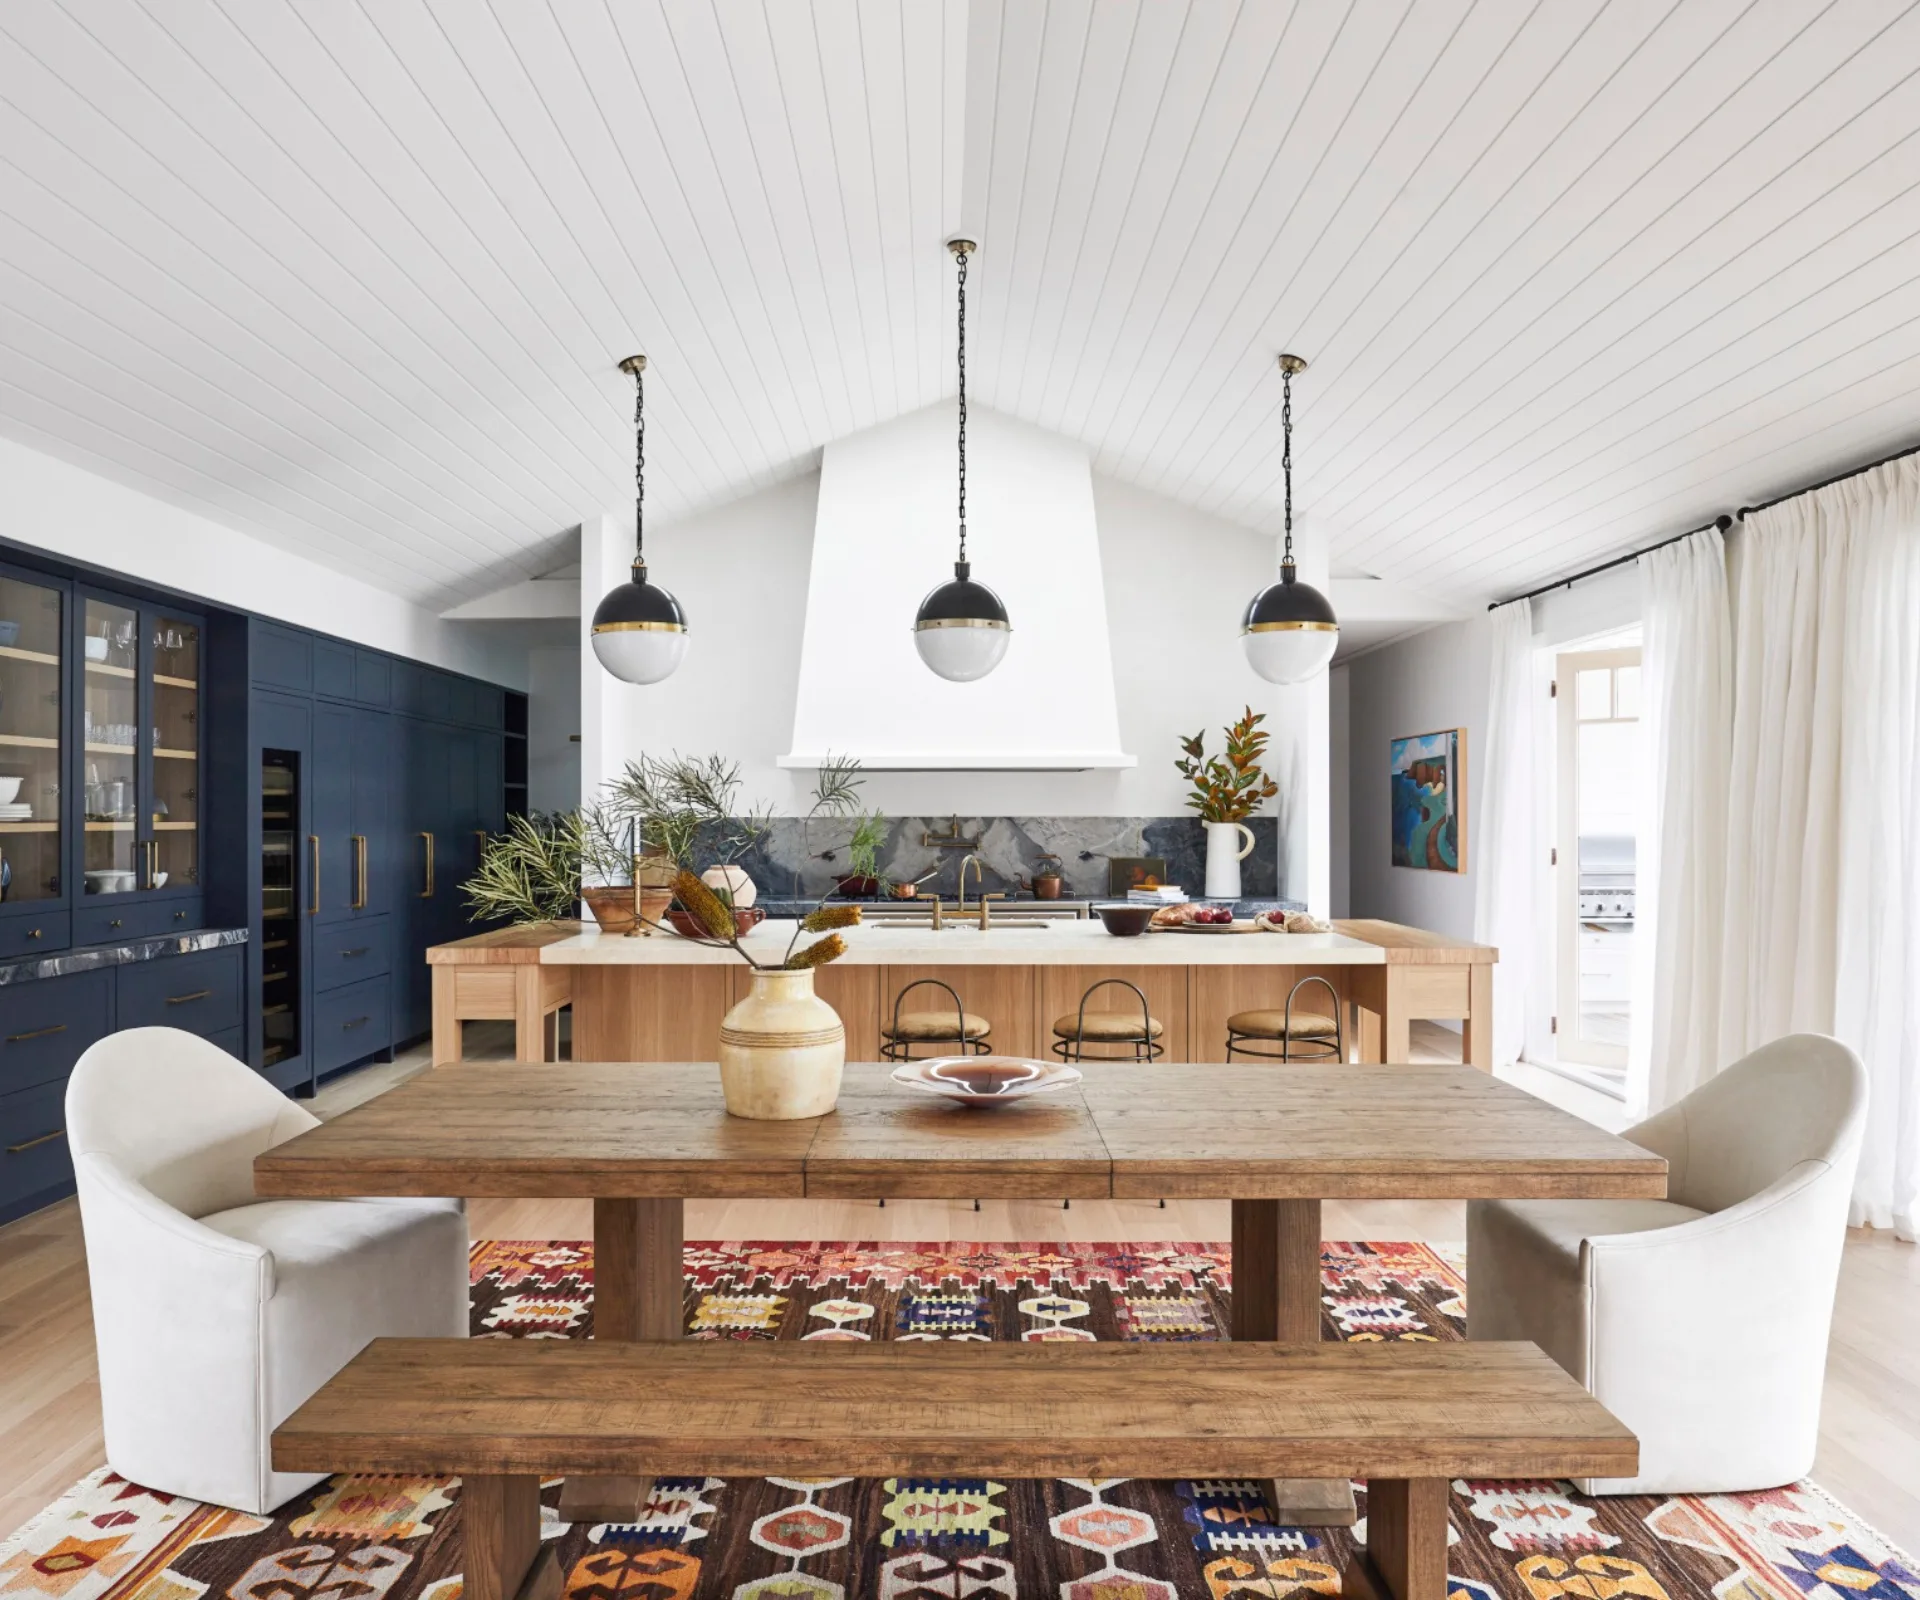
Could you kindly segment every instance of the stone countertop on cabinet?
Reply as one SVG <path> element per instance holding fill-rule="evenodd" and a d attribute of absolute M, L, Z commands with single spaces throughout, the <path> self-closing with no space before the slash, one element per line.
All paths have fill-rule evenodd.
<path fill-rule="evenodd" d="M 0 962 L 0 987 L 209 950 L 244 945 L 249 939 L 249 928 L 207 928 L 56 951 L 43 955 Z"/>
<path fill-rule="evenodd" d="M 1166 931 L 1131 937 L 1110 936 L 1100 922 L 1064 919 L 1023 926 L 997 926 L 987 931 L 951 921 L 938 933 L 923 924 L 905 926 L 876 921 L 842 931 L 848 948 L 839 965 L 978 965 L 1088 966 L 1386 965 L 1390 957 L 1381 945 L 1334 932 L 1311 934 L 1227 931 L 1210 934 Z M 741 957 L 728 948 L 703 945 L 670 933 L 628 937 L 587 931 L 541 945 L 539 959 L 541 965 L 634 965 L 679 966 L 739 963 Z M 771 919 L 754 928 L 742 945 L 762 965 L 777 966 L 794 931 L 792 921 Z M 1014 920 L 1019 912 L 996 910 L 995 916 Z"/>

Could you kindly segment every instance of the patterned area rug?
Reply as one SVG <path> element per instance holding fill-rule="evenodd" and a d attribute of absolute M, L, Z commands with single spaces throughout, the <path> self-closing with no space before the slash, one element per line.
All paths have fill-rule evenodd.
<path fill-rule="evenodd" d="M 661 1480 L 640 1524 L 545 1528 L 559 1543 L 568 1600 L 1041 1600 L 1270 1600 L 1377 1593 L 1351 1534 L 1274 1527 L 1251 1484 L 1221 1481 L 722 1479 Z M 1208 1340 L 1223 1337 L 1231 1289 L 1226 1249 L 1218 1245 L 691 1244 L 685 1253 L 691 1334 L 709 1339 Z M 461 1539 L 458 1481 L 337 1476 L 263 1519 L 156 1494 L 98 1471 L 0 1546 L 0 1596 L 23 1600 L 459 1600 Z M 1811 1484 L 1755 1495 L 1587 1500 L 1560 1482 L 1455 1482 L 1449 1600 L 1920 1600 L 1915 1563 Z M 1443 1340 L 1464 1336 L 1464 1284 L 1457 1254 L 1421 1243 L 1327 1243 L 1324 1254 L 1328 1332 L 1349 1340 Z M 590 1246 L 492 1242 L 474 1247 L 473 1333 L 483 1337 L 580 1338 L 592 1332 Z"/>

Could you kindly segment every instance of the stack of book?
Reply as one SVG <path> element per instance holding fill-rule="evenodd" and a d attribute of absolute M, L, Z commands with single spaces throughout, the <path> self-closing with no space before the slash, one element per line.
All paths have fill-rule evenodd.
<path fill-rule="evenodd" d="M 1138 887 L 1130 889 L 1127 897 L 1129 902 L 1141 904 L 1166 905 L 1185 903 L 1189 898 L 1184 889 L 1174 885 L 1158 885 L 1149 887 Z"/>

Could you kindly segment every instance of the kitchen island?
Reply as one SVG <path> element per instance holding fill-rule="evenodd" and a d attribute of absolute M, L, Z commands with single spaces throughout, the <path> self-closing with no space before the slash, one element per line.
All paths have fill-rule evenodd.
<path fill-rule="evenodd" d="M 1340 921 L 1328 933 L 1164 932 L 1116 939 L 1097 921 L 1016 922 L 1009 916 L 998 926 L 867 923 L 845 931 L 848 953 L 816 974 L 817 991 L 844 1020 L 849 1061 L 879 1058 L 881 1021 L 906 983 L 938 978 L 957 990 L 968 1012 L 988 1018 L 997 1053 L 1042 1056 L 1053 1045 L 1052 1019 L 1076 1010 L 1087 987 L 1104 978 L 1121 978 L 1140 987 L 1162 1028 L 1166 1062 L 1222 1061 L 1229 1014 L 1283 1005 L 1294 983 L 1309 974 L 1326 978 L 1353 1024 L 1351 1043 L 1360 1062 L 1407 1061 L 1410 1023 L 1418 1018 L 1460 1021 L 1464 1061 L 1490 1071 L 1493 948 L 1379 920 Z M 583 1061 L 702 1061 L 716 1058 L 720 1019 L 747 990 L 748 968 L 735 954 L 662 932 L 630 938 L 565 923 L 488 933 L 428 950 L 434 989 L 434 1061 L 461 1060 L 461 1023 L 481 1017 L 516 1021 L 516 1059 L 539 1062 L 555 1055 L 553 1015 L 561 1005 L 572 1006 L 572 1058 Z M 744 941 L 757 960 L 776 965 L 793 932 L 791 921 L 768 920 Z M 1118 1010 L 1137 1003 L 1125 989 L 1108 988 L 1096 997 L 1093 1009 Z M 909 1008 L 936 1009 L 945 1002 L 937 991 L 921 990 Z M 1307 1009 L 1326 1010 L 1326 991 L 1316 986 L 1301 996 Z"/>

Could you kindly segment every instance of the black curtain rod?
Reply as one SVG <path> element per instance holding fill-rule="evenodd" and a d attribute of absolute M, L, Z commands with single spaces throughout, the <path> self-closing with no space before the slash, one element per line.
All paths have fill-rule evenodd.
<path fill-rule="evenodd" d="M 1488 603 L 1488 611 L 1523 600 L 1528 600 L 1565 587 L 1615 567 L 1636 561 L 1646 554 L 1713 528 L 1726 532 L 1733 525 L 1733 517 L 1723 515 L 1706 525 L 1671 536 L 1656 543 L 1622 555 L 1524 593 Z"/>
<path fill-rule="evenodd" d="M 1823 481 L 1794 490 L 1757 505 L 1741 507 L 1736 515 L 1742 520 L 1755 512 L 1767 509 L 1804 494 L 1808 494 L 1920 452 L 1920 446 L 1910 446 L 1873 462 L 1839 473 Z"/>
<path fill-rule="evenodd" d="M 1723 514 L 1712 522 L 1557 580 L 1525 593 L 1488 603 L 1488 611 L 1525 599 L 1530 599 L 1563 588 L 1617 566 L 1636 561 L 1644 555 L 1714 527 L 1727 533 L 1736 518 Z M 1920 452 L 1920 446 L 1910 446 L 1880 459 L 1842 472 L 1822 481 L 1795 489 L 1755 506 L 1741 507 L 1735 515 L 1742 520 L 1753 514 L 1802 495 L 1812 493 Z"/>

